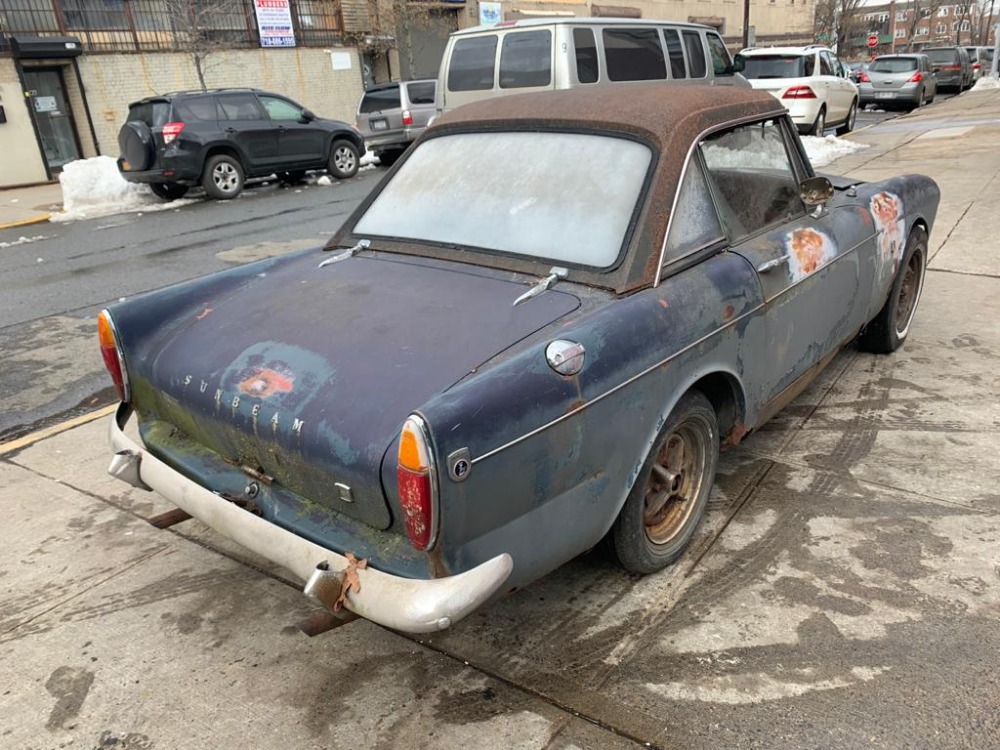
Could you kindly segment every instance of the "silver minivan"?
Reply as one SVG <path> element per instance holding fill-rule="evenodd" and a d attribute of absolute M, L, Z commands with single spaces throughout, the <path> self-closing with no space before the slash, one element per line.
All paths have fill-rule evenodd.
<path fill-rule="evenodd" d="M 508 21 L 489 27 L 480 26 L 451 33 L 439 71 L 436 106 L 439 113 L 484 98 L 509 94 L 654 80 L 686 84 L 725 84 L 749 87 L 749 83 L 733 69 L 733 59 L 715 28 L 689 23 L 650 20 L 566 17 Z"/>

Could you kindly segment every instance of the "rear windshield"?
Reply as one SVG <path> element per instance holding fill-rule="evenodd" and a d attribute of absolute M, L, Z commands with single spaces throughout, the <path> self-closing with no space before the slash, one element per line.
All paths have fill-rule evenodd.
<path fill-rule="evenodd" d="M 368 91 L 363 97 L 359 109 L 359 113 L 366 114 L 391 109 L 399 109 L 401 105 L 398 85 Z"/>
<path fill-rule="evenodd" d="M 480 249 L 557 262 L 601 268 L 611 266 L 623 248 L 652 157 L 650 148 L 638 142 L 613 137 L 561 132 L 496 132 L 492 133 L 461 133 L 424 140 L 401 166 L 354 227 L 354 234 L 400 238 Z"/>
<path fill-rule="evenodd" d="M 135 105 L 130 108 L 128 117 L 128 121 L 141 121 L 151 128 L 161 126 L 167 122 L 170 109 L 170 103 L 163 101 L 156 102 L 147 102 Z"/>
<path fill-rule="evenodd" d="M 486 36 L 459 39 L 453 48 L 447 80 L 448 89 L 452 91 L 486 90 L 493 89 L 497 40 L 497 36 L 493 34 Z"/>
<path fill-rule="evenodd" d="M 902 73 L 912 71 L 918 69 L 918 61 L 914 58 L 893 58 L 891 59 L 877 59 L 870 64 L 869 69 L 870 72 L 892 73 Z"/>
<path fill-rule="evenodd" d="M 957 51 L 952 49 L 933 49 L 925 51 L 932 63 L 957 63 L 959 59 Z"/>
<path fill-rule="evenodd" d="M 775 54 L 773 55 L 754 55 L 745 57 L 745 68 L 742 74 L 748 79 L 771 79 L 807 77 L 814 74 L 814 55 L 805 56 L 792 54 Z"/>
<path fill-rule="evenodd" d="M 436 81 L 424 81 L 422 82 L 409 83 L 406 87 L 408 98 L 411 104 L 433 104 L 435 100 Z"/>

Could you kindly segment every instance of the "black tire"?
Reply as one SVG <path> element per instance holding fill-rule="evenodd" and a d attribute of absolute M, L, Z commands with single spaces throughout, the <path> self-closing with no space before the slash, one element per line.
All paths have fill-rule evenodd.
<path fill-rule="evenodd" d="M 284 185 L 293 185 L 302 181 L 305 176 L 305 170 L 294 170 L 296 171 L 277 172 L 277 178 L 280 183 Z"/>
<path fill-rule="evenodd" d="M 821 109 L 809 132 L 810 135 L 823 137 L 826 126 L 826 115 L 825 108 L 821 108 Z"/>
<path fill-rule="evenodd" d="M 378 152 L 377 155 L 382 166 L 391 167 L 404 153 L 405 149 L 390 149 L 384 151 Z"/>
<path fill-rule="evenodd" d="M 902 262 L 895 278 L 888 297 L 883 307 L 873 320 L 868 323 L 861 335 L 859 342 L 862 349 L 876 353 L 890 353 L 900 348 L 908 334 L 922 290 L 927 262 L 927 233 L 922 227 L 916 226 L 911 230 L 903 255 Z"/>
<path fill-rule="evenodd" d="M 853 100 L 846 121 L 836 129 L 836 135 L 840 136 L 845 135 L 853 130 L 855 126 L 857 110 L 857 100 Z"/>
<path fill-rule="evenodd" d="M 358 171 L 360 164 L 360 152 L 355 144 L 345 139 L 335 139 L 332 144 L 330 156 L 328 162 L 328 172 L 337 179 L 346 179 L 354 176 Z"/>
<path fill-rule="evenodd" d="M 209 158 L 206 162 L 201 181 L 202 186 L 210 197 L 220 200 L 225 200 L 234 198 L 242 192 L 244 184 L 244 171 L 238 159 L 227 154 L 218 154 Z"/>
<path fill-rule="evenodd" d="M 689 543 L 703 516 L 715 477 L 720 445 L 716 413 L 707 398 L 700 391 L 689 391 L 679 401 L 664 424 L 611 531 L 611 545 L 620 564 L 629 571 L 646 574 L 658 571 L 676 561 Z"/>
<path fill-rule="evenodd" d="M 165 201 L 173 201 L 182 198 L 188 191 L 190 187 L 174 183 L 150 183 L 149 187 L 156 196 Z"/>

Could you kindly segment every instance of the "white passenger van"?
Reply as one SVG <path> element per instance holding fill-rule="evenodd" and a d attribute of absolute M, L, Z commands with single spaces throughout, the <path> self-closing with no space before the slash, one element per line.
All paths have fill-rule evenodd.
<path fill-rule="evenodd" d="M 733 69 L 733 60 L 716 29 L 696 24 L 651 20 L 565 17 L 509 21 L 489 27 L 475 27 L 451 33 L 442 61 L 437 88 L 436 107 L 439 113 L 470 102 L 499 95 L 654 80 L 693 84 L 725 84 L 749 87 L 749 83 Z"/>

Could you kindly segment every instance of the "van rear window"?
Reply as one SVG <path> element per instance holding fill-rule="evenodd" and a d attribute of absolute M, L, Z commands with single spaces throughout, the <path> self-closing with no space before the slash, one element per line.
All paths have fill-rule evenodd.
<path fill-rule="evenodd" d="M 661 80 L 666 78 L 666 69 L 663 51 L 657 28 L 639 29 L 603 29 L 603 36 L 607 69 L 609 80 L 616 81 Z"/>
<path fill-rule="evenodd" d="M 473 37 L 458 40 L 453 48 L 447 81 L 448 90 L 455 91 L 488 90 L 493 88 L 497 40 L 497 36 L 492 34 L 487 36 Z"/>
<path fill-rule="evenodd" d="M 551 33 L 548 29 L 522 32 L 509 33 L 504 37 L 500 59 L 499 85 L 502 89 L 547 86 L 551 81 Z"/>

